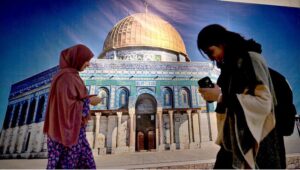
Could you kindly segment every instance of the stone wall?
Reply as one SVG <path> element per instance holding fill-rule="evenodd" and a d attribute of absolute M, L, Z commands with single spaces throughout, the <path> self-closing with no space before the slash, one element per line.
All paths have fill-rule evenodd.
<path fill-rule="evenodd" d="M 212 169 L 214 165 L 215 160 L 202 160 L 200 161 L 181 162 L 180 162 L 176 164 L 172 163 L 172 165 L 166 165 L 151 167 L 145 167 L 147 170 L 147 168 L 156 169 Z M 287 169 L 299 169 L 300 167 L 300 154 L 291 154 L 287 155 Z"/>
<path fill-rule="evenodd" d="M 299 169 L 300 167 L 300 154 L 289 154 L 291 155 L 287 155 L 287 169 Z"/>

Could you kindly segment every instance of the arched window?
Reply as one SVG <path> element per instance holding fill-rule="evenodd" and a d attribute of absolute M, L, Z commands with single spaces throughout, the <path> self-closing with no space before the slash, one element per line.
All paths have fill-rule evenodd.
<path fill-rule="evenodd" d="M 186 88 L 182 88 L 180 92 L 181 100 L 182 107 L 187 108 L 191 107 L 190 106 L 190 93 L 188 89 Z"/>
<path fill-rule="evenodd" d="M 98 95 L 100 98 L 104 98 L 103 99 L 99 104 L 100 107 L 104 107 L 108 108 L 108 103 L 109 99 L 108 90 L 105 88 L 100 88 Z"/>
<path fill-rule="evenodd" d="M 172 107 L 173 103 L 173 94 L 171 89 L 169 88 L 164 88 L 163 91 L 163 102 L 164 106 L 171 107 Z"/>
<path fill-rule="evenodd" d="M 188 95 L 186 91 L 184 91 L 182 92 L 183 98 L 183 104 L 188 104 Z"/>
<path fill-rule="evenodd" d="M 128 106 L 128 100 L 129 92 L 124 88 L 122 88 L 120 89 L 118 95 L 119 93 L 119 108 L 127 108 Z"/>

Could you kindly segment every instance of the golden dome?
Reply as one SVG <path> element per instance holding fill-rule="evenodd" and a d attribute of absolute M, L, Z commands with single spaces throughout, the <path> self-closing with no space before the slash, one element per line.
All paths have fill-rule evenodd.
<path fill-rule="evenodd" d="M 146 47 L 159 48 L 172 51 L 172 52 L 179 53 L 185 56 L 187 61 L 191 60 L 187 56 L 185 46 L 183 41 L 180 35 L 173 26 L 159 17 L 155 15 L 148 13 L 136 13 L 125 18 L 118 22 L 114 27 L 108 34 L 104 43 L 103 50 L 103 54 L 108 51 L 115 49 L 127 47 Z"/>

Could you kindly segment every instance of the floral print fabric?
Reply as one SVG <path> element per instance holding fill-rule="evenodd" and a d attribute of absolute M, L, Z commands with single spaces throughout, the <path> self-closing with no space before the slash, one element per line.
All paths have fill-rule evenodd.
<path fill-rule="evenodd" d="M 48 147 L 48 162 L 47 169 L 96 169 L 96 167 L 94 159 L 91 148 L 90 147 L 86 137 L 86 132 L 85 130 L 86 126 L 82 127 L 81 126 L 78 142 L 77 144 L 71 147 L 66 147 L 60 143 L 57 142 L 48 137 L 47 141 Z M 84 117 L 88 115 L 89 111 L 89 99 L 85 99 L 84 101 L 83 116 Z"/>

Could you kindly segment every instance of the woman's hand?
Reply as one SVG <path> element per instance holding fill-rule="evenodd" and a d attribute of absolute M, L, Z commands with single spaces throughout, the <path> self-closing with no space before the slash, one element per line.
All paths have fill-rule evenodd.
<path fill-rule="evenodd" d="M 221 92 L 221 88 L 216 84 L 215 83 L 214 88 L 199 88 L 198 90 L 202 97 L 207 101 L 218 101 L 222 93 Z"/>
<path fill-rule="evenodd" d="M 89 97 L 90 101 L 90 104 L 94 106 L 95 106 L 100 103 L 103 99 L 102 99 L 97 96 L 91 96 Z"/>

